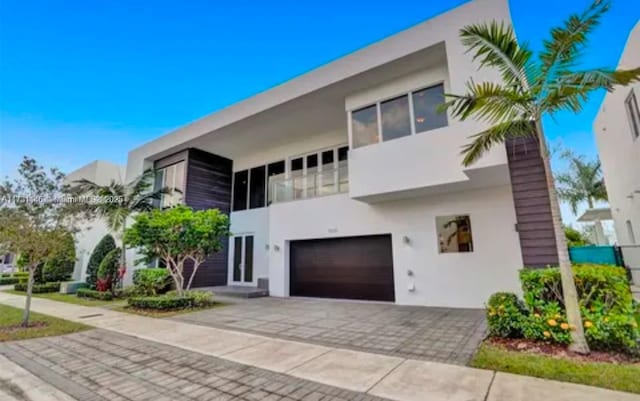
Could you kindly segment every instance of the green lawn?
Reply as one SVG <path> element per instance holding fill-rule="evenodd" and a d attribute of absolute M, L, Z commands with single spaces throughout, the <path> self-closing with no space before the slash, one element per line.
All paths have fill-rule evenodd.
<path fill-rule="evenodd" d="M 495 345 L 485 344 L 481 345 L 470 364 L 474 367 L 568 382 L 594 386 L 640 394 L 640 364 L 622 364 L 587 362 L 582 362 L 522 352 L 510 351 Z"/>
<path fill-rule="evenodd" d="M 111 309 L 115 311 L 129 313 L 144 316 L 158 318 L 172 317 L 173 316 L 195 312 L 215 308 L 222 307 L 227 305 L 226 303 L 218 302 L 214 302 L 213 304 L 206 306 L 194 308 L 189 308 L 173 310 L 151 310 L 135 308 L 126 305 L 118 306 Z"/>
<path fill-rule="evenodd" d="M 85 325 L 32 312 L 31 314 L 30 323 L 44 323 L 44 326 L 23 328 L 17 326 L 22 322 L 23 310 L 21 309 L 4 305 L 0 305 L 0 342 L 8 341 L 21 340 L 33 338 L 59 335 L 73 333 L 91 328 Z"/>
<path fill-rule="evenodd" d="M 124 304 L 124 300 L 118 300 L 118 299 L 110 301 L 97 300 L 85 298 L 80 298 L 73 294 L 48 293 L 32 294 L 32 296 L 36 298 L 40 298 L 47 299 L 55 301 L 64 302 L 73 304 L 85 306 L 98 306 L 117 305 Z M 10 290 L 3 291 L 11 294 L 25 296 L 25 292 Z"/>

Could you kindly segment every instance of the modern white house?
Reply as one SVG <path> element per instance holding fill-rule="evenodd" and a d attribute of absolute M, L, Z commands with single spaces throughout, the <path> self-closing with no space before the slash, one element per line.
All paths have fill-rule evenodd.
<path fill-rule="evenodd" d="M 79 226 L 79 231 L 75 234 L 76 248 L 76 262 L 73 275 L 74 280 L 83 281 L 86 279 L 86 269 L 92 252 L 99 241 L 109 232 L 104 221 L 100 219 L 95 219 L 90 221 L 83 221 Z M 105 161 L 96 160 L 72 172 L 68 173 L 65 179 L 66 184 L 73 185 L 74 180 L 87 179 L 101 185 L 107 185 L 112 181 L 122 183 L 125 175 L 125 167 L 121 166 Z"/>
<path fill-rule="evenodd" d="M 618 88 L 605 96 L 593 126 L 607 190 L 618 241 L 622 248 L 626 262 L 639 270 L 634 273 L 636 283 L 640 282 L 640 83 L 635 83 L 626 87 Z M 631 31 L 618 65 L 620 69 L 637 68 L 640 64 L 640 21 Z"/>
<path fill-rule="evenodd" d="M 495 148 L 470 168 L 462 167 L 461 147 L 487 126 L 471 121 L 462 123 L 437 110 L 446 93 L 464 93 L 466 80 L 487 81 L 499 80 L 498 72 L 478 68 L 459 41 L 459 29 L 468 24 L 496 20 L 511 24 L 507 0 L 475 0 L 169 133 L 129 152 L 127 167 L 127 182 L 151 167 L 162 170 L 162 184 L 180 188 L 184 193 L 163 199 L 163 207 L 182 202 L 197 209 L 216 208 L 230 214 L 232 235 L 224 249 L 199 268 L 195 286 L 239 285 L 268 287 L 271 296 L 322 297 L 388 301 L 400 304 L 480 308 L 493 291 L 519 291 L 518 270 L 525 266 L 542 266 L 558 263 L 542 163 L 535 140 L 524 140 Z M 128 252 L 129 266 L 137 256 Z"/>

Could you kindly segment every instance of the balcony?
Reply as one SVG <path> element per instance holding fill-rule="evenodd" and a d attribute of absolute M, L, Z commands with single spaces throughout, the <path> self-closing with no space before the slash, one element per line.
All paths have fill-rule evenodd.
<path fill-rule="evenodd" d="M 307 170 L 307 174 L 302 174 L 299 172 L 292 172 L 290 177 L 286 177 L 285 174 L 276 175 L 269 177 L 269 196 L 268 203 L 271 204 L 299 200 L 308 199 L 341 193 L 345 193 L 349 191 L 349 181 L 348 166 L 346 161 L 339 163 L 339 167 L 334 169 L 319 171 L 311 171 Z"/>

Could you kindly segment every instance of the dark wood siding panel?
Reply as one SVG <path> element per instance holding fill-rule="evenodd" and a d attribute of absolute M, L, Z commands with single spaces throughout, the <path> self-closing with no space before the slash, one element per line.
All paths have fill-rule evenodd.
<path fill-rule="evenodd" d="M 540 155 L 540 149 L 536 138 L 518 138 L 507 142 L 506 146 L 514 201 L 523 262 L 526 267 L 543 267 L 549 265 L 556 265 L 558 261 L 555 236 L 552 221 L 549 196 L 546 183 L 544 165 Z"/>
<path fill-rule="evenodd" d="M 189 149 L 187 161 L 187 177 L 185 195 L 185 203 L 195 209 L 200 210 L 216 208 L 228 215 L 230 211 L 232 172 L 232 161 L 228 159 L 196 149 Z M 199 268 L 194 279 L 193 287 L 226 285 L 227 281 L 228 238 L 224 238 L 223 243 L 223 249 L 206 260 Z M 191 275 L 192 265 L 188 264 L 185 268 L 186 276 Z"/>

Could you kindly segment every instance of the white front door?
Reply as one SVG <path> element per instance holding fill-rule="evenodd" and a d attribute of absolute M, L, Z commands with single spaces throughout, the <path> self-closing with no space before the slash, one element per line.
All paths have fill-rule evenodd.
<path fill-rule="evenodd" d="M 232 275 L 232 283 L 237 284 L 250 285 L 254 284 L 253 258 L 254 242 L 254 235 L 243 235 L 241 236 L 235 236 L 234 241 L 233 268 Z"/>

